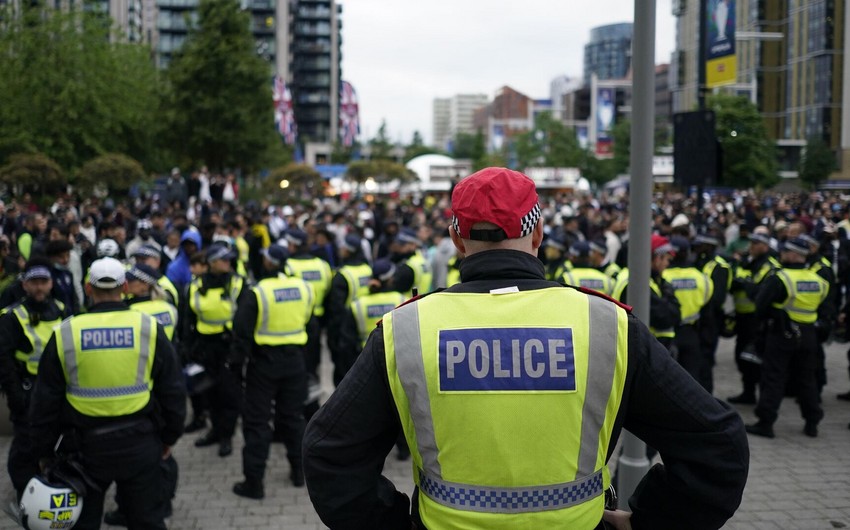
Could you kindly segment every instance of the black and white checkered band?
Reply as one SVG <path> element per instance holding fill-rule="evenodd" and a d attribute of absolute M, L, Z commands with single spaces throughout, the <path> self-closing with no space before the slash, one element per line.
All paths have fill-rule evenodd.
<path fill-rule="evenodd" d="M 541 216 L 541 210 L 539 204 L 535 203 L 534 207 L 521 219 L 521 237 L 524 237 L 532 233 Z"/>
<path fill-rule="evenodd" d="M 30 269 L 24 273 L 23 278 L 24 281 L 35 279 L 48 279 L 52 277 L 50 271 L 47 267 L 41 266 L 35 266 Z"/>
<path fill-rule="evenodd" d="M 521 230 L 520 237 L 524 237 L 531 234 L 541 217 L 541 210 L 539 204 L 535 203 L 534 207 L 521 219 Z M 457 217 L 453 215 L 452 220 L 452 225 L 455 232 L 460 234 L 459 223 Z"/>
<path fill-rule="evenodd" d="M 143 282 L 149 285 L 156 285 L 158 282 L 158 280 L 140 269 L 135 268 L 128 271 L 128 275 L 135 279 Z"/>

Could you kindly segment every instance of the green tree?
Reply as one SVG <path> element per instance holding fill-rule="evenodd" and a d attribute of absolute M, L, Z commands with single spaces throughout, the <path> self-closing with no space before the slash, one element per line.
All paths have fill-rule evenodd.
<path fill-rule="evenodd" d="M 147 180 L 145 172 L 141 164 L 127 155 L 111 153 L 99 156 L 85 163 L 76 174 L 75 185 L 82 190 L 91 192 L 96 188 L 103 188 L 113 191 L 125 193 L 135 184 L 140 184 Z"/>
<path fill-rule="evenodd" d="M 458 132 L 452 142 L 451 156 L 458 159 L 474 159 L 476 156 L 476 135 L 463 132 Z"/>
<path fill-rule="evenodd" d="M 580 160 L 578 166 L 582 174 L 588 181 L 597 185 L 601 185 L 613 179 L 619 174 L 617 170 L 616 163 L 613 158 L 603 159 L 598 159 L 592 151 L 583 151 L 580 156 Z"/>
<path fill-rule="evenodd" d="M 812 190 L 816 189 L 819 184 L 827 179 L 832 172 L 835 171 L 837 166 L 835 154 L 821 138 L 814 137 L 809 139 L 805 148 L 799 168 L 799 178 L 803 182 Z"/>
<path fill-rule="evenodd" d="M 393 148 L 393 144 L 390 140 L 387 131 L 387 125 L 385 120 L 382 121 L 376 136 L 369 140 L 370 152 L 370 159 L 375 160 L 385 159 L 386 160 L 392 160 L 393 158 L 392 152 Z"/>
<path fill-rule="evenodd" d="M 722 184 L 737 188 L 769 188 L 779 181 L 777 160 L 775 144 L 768 136 L 763 120 L 754 104 L 747 97 L 722 94 L 713 94 L 707 100 L 708 107 L 716 112 L 717 136 L 723 150 L 722 159 Z"/>
<path fill-rule="evenodd" d="M 559 167 L 575 167 L 580 159 L 580 150 L 574 132 L 552 117 L 550 113 L 545 112 L 537 115 L 533 129 L 519 135 L 516 140 L 516 153 L 518 166 L 522 168 L 530 166 Z"/>
<path fill-rule="evenodd" d="M 20 153 L 8 156 L 8 163 L 0 168 L 0 181 L 8 187 L 21 192 L 28 192 L 44 194 L 54 194 L 63 190 L 66 181 L 64 172 L 56 162 L 46 155 L 41 153 Z"/>
<path fill-rule="evenodd" d="M 431 147 L 424 144 L 424 140 L 418 130 L 414 131 L 411 143 L 405 146 L 405 150 L 404 161 L 405 163 L 412 159 L 422 155 L 436 153 L 440 152 L 439 151 Z"/>
<path fill-rule="evenodd" d="M 95 156 L 109 152 L 123 152 L 153 166 L 158 166 L 158 105 L 160 89 L 159 75 L 151 60 L 150 47 L 120 42 L 116 35 L 110 41 L 110 28 L 102 17 L 81 9 L 69 11 L 24 6 L 17 16 L 0 8 L 1 27 L 0 33 L 0 161 L 17 152 L 42 152 L 55 160 L 61 167 L 73 171 Z"/>
<path fill-rule="evenodd" d="M 300 200 L 306 197 L 313 197 L 317 195 L 317 190 L 321 187 L 323 180 L 320 173 L 308 164 L 292 163 L 273 169 L 262 185 L 263 191 L 279 200 Z"/>
<path fill-rule="evenodd" d="M 612 131 L 613 141 L 613 164 L 616 174 L 627 172 L 630 166 L 631 123 L 629 120 L 621 120 L 615 124 Z"/>
<path fill-rule="evenodd" d="M 196 164 L 203 163 L 219 171 L 227 167 L 239 167 L 250 172 L 258 167 L 262 155 L 267 153 L 274 136 L 269 133 L 273 125 L 273 114 L 269 65 L 256 54 L 254 39 L 250 30 L 250 14 L 241 9 L 238 0 L 200 0 L 198 8 L 198 26 L 190 30 L 188 38 L 169 66 L 167 76 L 170 83 L 166 105 L 167 113 L 167 135 L 178 154 Z"/>

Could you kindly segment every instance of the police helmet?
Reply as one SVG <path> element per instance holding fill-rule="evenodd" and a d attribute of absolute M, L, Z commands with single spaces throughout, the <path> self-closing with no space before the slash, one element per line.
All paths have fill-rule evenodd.
<path fill-rule="evenodd" d="M 96 253 L 98 258 L 107 257 L 115 257 L 120 253 L 120 248 L 118 244 L 115 240 L 106 238 L 98 242 L 96 249 Z"/>
<path fill-rule="evenodd" d="M 48 483 L 45 478 L 37 475 L 30 480 L 25 489 L 20 501 L 20 511 L 21 523 L 24 528 L 29 530 L 70 529 L 76 524 L 82 512 L 83 500 L 74 490 L 66 485 Z"/>

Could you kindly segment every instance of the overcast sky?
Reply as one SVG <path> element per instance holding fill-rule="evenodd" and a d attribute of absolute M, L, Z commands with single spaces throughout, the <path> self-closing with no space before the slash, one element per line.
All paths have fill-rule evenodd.
<path fill-rule="evenodd" d="M 583 70 L 583 50 L 593 27 L 633 20 L 634 0 L 339 0 L 343 6 L 342 53 L 343 78 L 353 84 L 360 101 L 361 141 L 372 138 L 385 118 L 392 139 L 408 143 L 414 131 L 419 130 L 430 144 L 432 133 L 432 99 L 461 93 L 482 93 L 491 98 L 498 88 L 507 85 L 535 99 L 549 98 L 549 81 L 560 75 L 581 77 Z M 675 20 L 671 13 L 671 0 L 657 0 L 656 63 L 668 63 L 675 44 Z"/>

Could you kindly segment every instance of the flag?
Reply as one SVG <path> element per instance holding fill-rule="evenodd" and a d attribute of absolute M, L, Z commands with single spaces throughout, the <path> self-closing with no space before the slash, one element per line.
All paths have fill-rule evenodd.
<path fill-rule="evenodd" d="M 274 76 L 273 81 L 273 99 L 275 122 L 276 129 L 279 133 L 287 145 L 292 145 L 296 142 L 297 134 L 297 124 L 295 120 L 291 92 L 283 79 L 279 76 Z"/>
<path fill-rule="evenodd" d="M 340 125 L 340 139 L 343 146 L 350 147 L 355 142 L 360 132 L 359 119 L 359 106 L 356 93 L 351 83 L 342 80 L 340 91 L 340 103 L 339 107 Z"/>

